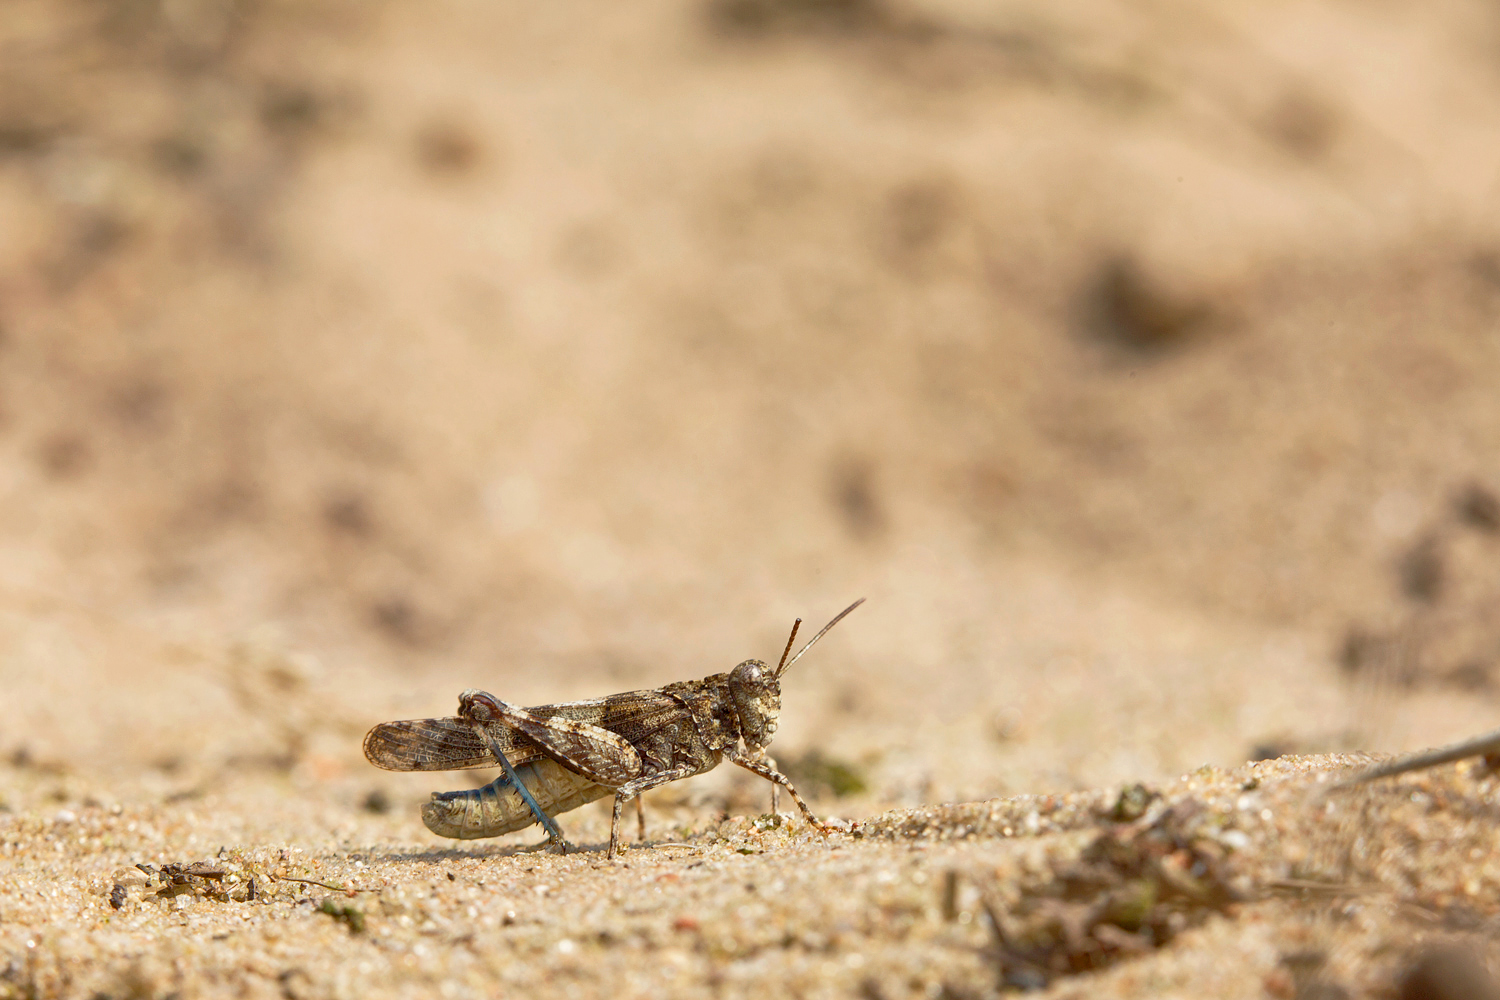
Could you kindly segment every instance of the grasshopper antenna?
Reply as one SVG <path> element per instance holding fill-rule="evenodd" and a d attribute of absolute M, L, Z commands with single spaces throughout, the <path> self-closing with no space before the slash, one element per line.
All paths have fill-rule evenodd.
<path fill-rule="evenodd" d="M 840 621 L 864 602 L 866 598 L 860 598 L 841 612 L 826 625 L 810 640 L 788 661 L 783 657 L 784 664 L 779 666 L 776 675 L 777 679 L 788 669 L 820 639 Z M 789 639 L 788 646 L 788 651 L 793 640 Z M 796 631 L 795 625 L 792 633 L 794 638 Z"/>
<path fill-rule="evenodd" d="M 785 648 L 778 665 L 776 676 L 779 677 L 785 668 L 787 659 L 802 621 L 799 616 L 794 622 Z"/>

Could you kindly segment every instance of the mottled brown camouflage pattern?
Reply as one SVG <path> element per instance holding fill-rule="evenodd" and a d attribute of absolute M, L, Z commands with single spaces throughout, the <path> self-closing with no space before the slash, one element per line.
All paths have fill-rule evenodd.
<path fill-rule="evenodd" d="M 534 810 L 507 775 L 478 790 L 434 794 L 423 810 L 424 823 L 436 834 L 465 840 L 501 835 L 540 821 L 559 842 L 561 838 L 550 818 L 614 791 L 616 797 L 609 853 L 617 848 L 619 814 L 623 802 L 659 785 L 712 770 L 725 758 L 787 789 L 811 825 L 823 829 L 789 780 L 764 759 L 763 750 L 777 731 L 781 674 L 863 599 L 833 619 L 789 661 L 791 639 L 775 672 L 760 660 L 746 660 L 727 673 L 594 699 L 527 708 L 512 705 L 476 688 L 461 693 L 458 717 L 398 721 L 378 724 L 363 741 L 366 758 L 389 770 L 443 770 L 488 766 L 507 762 L 536 801 Z"/>

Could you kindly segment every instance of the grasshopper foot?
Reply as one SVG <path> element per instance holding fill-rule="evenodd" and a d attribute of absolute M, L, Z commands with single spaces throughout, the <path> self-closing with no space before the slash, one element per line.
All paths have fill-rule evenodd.
<path fill-rule="evenodd" d="M 566 841 L 557 841 L 549 839 L 536 844 L 528 845 L 518 848 L 516 853 L 527 853 L 556 852 L 563 855 L 568 854 L 568 846 Z"/>
<path fill-rule="evenodd" d="M 851 821 L 845 819 L 834 818 L 824 821 L 814 821 L 814 825 L 824 837 L 834 834 L 844 834 L 852 832 L 854 825 Z"/>
<path fill-rule="evenodd" d="M 539 843 L 520 848 L 521 853 L 538 853 L 542 852 L 555 853 L 565 856 L 569 853 L 570 846 L 564 837 L 550 837 Z"/>

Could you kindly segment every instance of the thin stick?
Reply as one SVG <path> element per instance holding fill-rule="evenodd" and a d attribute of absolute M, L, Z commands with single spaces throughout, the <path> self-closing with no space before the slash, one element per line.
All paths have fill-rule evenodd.
<path fill-rule="evenodd" d="M 1366 770 L 1333 786 L 1331 790 L 1336 790 L 1382 778 L 1436 766 L 1476 756 L 1500 752 L 1500 729 L 1447 747 L 1397 758 Z"/>
<path fill-rule="evenodd" d="M 1273 891 L 1303 893 L 1317 893 L 1329 895 L 1362 895 L 1390 891 L 1380 884 L 1331 883 L 1309 880 L 1288 878 L 1268 880 L 1264 885 Z"/>
<path fill-rule="evenodd" d="M 379 889 L 344 887 L 336 886 L 316 880 L 279 875 L 270 875 L 271 878 L 280 881 L 289 881 L 318 886 L 332 890 L 342 892 L 379 892 Z"/>
<path fill-rule="evenodd" d="M 864 602 L 866 598 L 860 598 L 839 614 L 826 625 L 794 656 L 783 666 L 779 667 L 776 675 L 778 678 L 788 669 L 820 639 L 840 621 Z"/>
<path fill-rule="evenodd" d="M 799 617 L 795 621 L 777 668 L 778 678 L 783 671 L 799 628 L 803 620 Z"/>

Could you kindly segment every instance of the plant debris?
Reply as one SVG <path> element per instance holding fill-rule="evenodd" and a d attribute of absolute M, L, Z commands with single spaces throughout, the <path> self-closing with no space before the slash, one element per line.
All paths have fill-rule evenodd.
<path fill-rule="evenodd" d="M 365 929 L 365 916 L 363 912 L 354 906 L 340 903 L 333 897 L 325 897 L 320 903 L 318 907 L 319 912 L 326 914 L 346 924 L 352 934 L 363 933 Z"/>
<path fill-rule="evenodd" d="M 1185 930 L 1254 897 L 1252 884 L 1227 864 L 1228 851 L 1217 841 L 1196 830 L 1194 822 L 1202 813 L 1202 805 L 1187 799 L 1136 824 L 1098 833 L 1075 859 L 1030 882 L 988 885 L 982 891 L 982 902 L 994 933 L 994 949 L 1003 988 L 1031 989 L 1058 977 L 1092 971 L 1164 946 Z M 1129 794 L 1141 785 L 1122 793 L 1121 800 L 1139 804 L 1143 797 Z"/>

